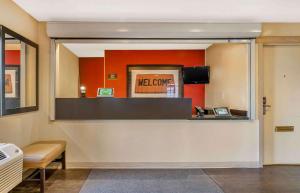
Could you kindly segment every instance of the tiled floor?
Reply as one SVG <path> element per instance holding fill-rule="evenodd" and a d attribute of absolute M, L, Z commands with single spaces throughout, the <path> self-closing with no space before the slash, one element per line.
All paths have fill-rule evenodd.
<path fill-rule="evenodd" d="M 226 193 L 300 193 L 300 166 L 267 166 L 262 169 L 205 169 L 205 171 L 221 188 Z M 67 171 L 57 170 L 48 178 L 46 185 L 46 193 L 78 193 L 89 174 L 91 170 L 65 170 Z M 39 192 L 39 187 L 37 182 L 24 182 L 12 191 L 14 193 L 35 193 Z"/>
<path fill-rule="evenodd" d="M 300 193 L 300 166 L 266 166 L 262 169 L 211 169 L 205 170 L 208 175 L 220 186 L 225 193 Z"/>
<path fill-rule="evenodd" d="M 53 170 L 49 171 L 48 169 L 47 174 L 48 178 L 46 182 L 46 192 L 49 193 L 79 193 L 81 188 L 82 187 L 90 172 L 90 170 L 64 170 L 66 171 L 60 170 Z M 12 191 L 12 193 L 39 193 L 39 183 L 35 181 L 34 182 L 30 181 L 25 181 L 27 182 L 23 182 Z"/>

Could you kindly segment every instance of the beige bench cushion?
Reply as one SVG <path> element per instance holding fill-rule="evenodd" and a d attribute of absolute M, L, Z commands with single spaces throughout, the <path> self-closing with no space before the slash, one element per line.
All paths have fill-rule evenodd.
<path fill-rule="evenodd" d="M 40 141 L 26 147 L 23 149 L 24 157 L 24 167 L 27 168 L 41 168 L 39 169 L 45 168 L 60 155 L 64 152 L 66 147 L 66 143 L 63 141 Z"/>

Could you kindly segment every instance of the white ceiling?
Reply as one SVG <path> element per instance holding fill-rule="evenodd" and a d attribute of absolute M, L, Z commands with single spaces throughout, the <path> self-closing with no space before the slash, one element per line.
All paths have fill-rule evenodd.
<path fill-rule="evenodd" d="M 177 22 L 266 22 L 300 22 L 300 0 L 14 0 L 18 5 L 38 20 L 43 21 L 124 21 L 128 22 L 132 21 Z"/>
<path fill-rule="evenodd" d="M 66 47 L 76 55 L 79 57 L 104 57 L 104 50 L 202 50 L 207 48 L 212 44 L 144 44 L 146 43 L 140 44 L 106 44 L 80 43 L 82 44 L 76 43 L 64 43 L 62 44 Z"/>

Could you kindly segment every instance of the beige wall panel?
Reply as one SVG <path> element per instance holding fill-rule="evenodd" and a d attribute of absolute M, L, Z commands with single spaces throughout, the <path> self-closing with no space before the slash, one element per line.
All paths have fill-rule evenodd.
<path fill-rule="evenodd" d="M 35 42 L 37 42 L 38 36 L 38 22 L 18 6 L 11 0 L 1 0 L 0 3 L 0 24 L 3 25 L 8 28 Z"/>
<path fill-rule="evenodd" d="M 261 36 L 300 36 L 300 23 L 264 23 L 262 26 L 262 32 Z"/>
<path fill-rule="evenodd" d="M 0 142 L 15 143 L 21 147 L 39 139 L 39 131 L 38 124 L 39 126 L 38 116 L 38 112 L 32 112 L 24 114 L 8 116 L 4 117 L 0 117 Z M 0 24 L 1 24 L 7 27 L 28 38 L 33 41 L 37 42 L 38 38 L 38 22 L 20 8 L 10 0 L 0 0 Z"/>
<path fill-rule="evenodd" d="M 26 52 L 26 101 L 25 105 L 28 107 L 29 106 L 34 106 L 37 104 L 36 101 L 36 50 L 34 47 L 27 45 Z"/>
<path fill-rule="evenodd" d="M 249 101 L 248 92 L 249 83 L 248 78 L 248 48 L 246 44 L 215 44 L 207 49 L 206 54 L 206 65 L 209 65 L 211 68 L 211 74 L 210 83 L 206 85 L 205 89 L 205 103 L 206 107 L 220 107 L 225 106 L 234 109 L 244 110 L 248 110 Z"/>
<path fill-rule="evenodd" d="M 75 98 L 79 97 L 79 58 L 64 46 L 60 43 L 57 48 L 57 55 L 56 76 L 56 97 L 59 98 Z"/>

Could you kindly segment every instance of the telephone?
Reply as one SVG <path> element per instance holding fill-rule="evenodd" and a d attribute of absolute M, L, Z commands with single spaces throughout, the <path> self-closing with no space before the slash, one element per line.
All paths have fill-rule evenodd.
<path fill-rule="evenodd" d="M 204 110 L 199 106 L 195 106 L 196 112 L 198 117 L 199 116 L 204 116 Z"/>

